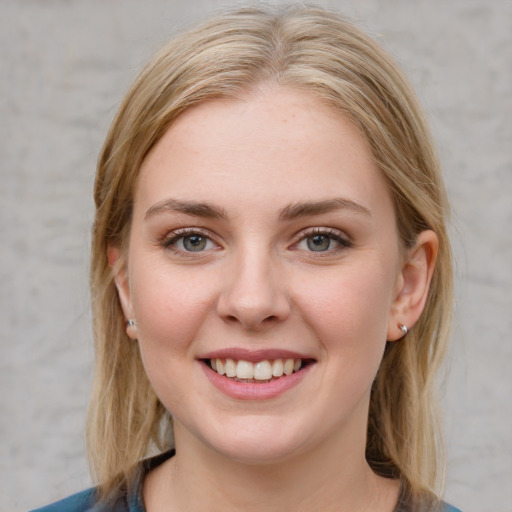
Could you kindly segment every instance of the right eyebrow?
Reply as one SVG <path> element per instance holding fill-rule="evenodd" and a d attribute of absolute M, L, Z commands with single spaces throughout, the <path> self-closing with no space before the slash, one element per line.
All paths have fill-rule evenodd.
<path fill-rule="evenodd" d="M 366 207 L 361 204 L 349 199 L 343 198 L 333 198 L 315 202 L 295 203 L 290 204 L 281 210 L 279 217 L 279 221 L 287 221 L 302 217 L 319 215 L 338 210 L 346 210 L 365 215 L 372 216 L 371 211 Z"/>
<path fill-rule="evenodd" d="M 188 215 L 207 218 L 220 219 L 226 219 L 227 215 L 224 210 L 216 206 L 206 202 L 186 201 L 169 198 L 159 202 L 152 206 L 146 211 L 145 218 L 146 219 L 163 212 L 175 212 L 184 213 Z"/>

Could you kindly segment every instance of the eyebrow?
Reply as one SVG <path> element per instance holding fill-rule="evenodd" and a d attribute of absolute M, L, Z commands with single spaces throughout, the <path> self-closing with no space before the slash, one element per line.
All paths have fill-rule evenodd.
<path fill-rule="evenodd" d="M 281 210 L 278 217 L 280 222 L 290 221 L 302 217 L 313 216 L 327 213 L 338 210 L 347 210 L 371 216 L 370 210 L 357 202 L 344 198 L 335 198 L 313 202 L 309 202 L 293 203 L 286 206 Z M 207 202 L 187 201 L 174 199 L 170 198 L 162 201 L 150 207 L 145 214 L 146 219 L 164 212 L 177 212 L 199 217 L 225 220 L 228 216 L 224 209 Z"/>
<path fill-rule="evenodd" d="M 183 213 L 188 215 L 206 218 L 221 219 L 227 219 L 227 214 L 223 209 L 206 202 L 187 201 L 172 199 L 166 199 L 150 207 L 145 214 L 146 219 L 163 212 L 167 212 L 171 211 Z"/>
<path fill-rule="evenodd" d="M 318 215 L 332 212 L 338 210 L 346 210 L 371 216 L 370 210 L 364 206 L 354 201 L 344 198 L 335 198 L 314 202 L 294 203 L 289 205 L 282 209 L 279 215 L 279 221 L 288 221 L 302 217 Z"/>

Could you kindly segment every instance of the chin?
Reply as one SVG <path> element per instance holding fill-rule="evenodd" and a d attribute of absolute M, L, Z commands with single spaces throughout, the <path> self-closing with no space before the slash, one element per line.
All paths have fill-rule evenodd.
<path fill-rule="evenodd" d="M 294 458 L 306 449 L 306 436 L 301 436 L 277 425 L 276 429 L 262 422 L 259 426 L 244 427 L 240 425 L 237 429 L 223 429 L 220 436 L 211 437 L 207 436 L 206 442 L 214 451 L 230 460 L 247 465 L 269 465 L 282 463 Z"/>
<path fill-rule="evenodd" d="M 294 458 L 297 454 L 297 450 L 289 446 L 278 446 L 274 445 L 270 446 L 264 443 L 258 444 L 253 441 L 252 444 L 243 443 L 232 443 L 226 447 L 218 447 L 217 452 L 231 461 L 246 465 L 259 466 L 264 466 L 280 464 L 288 461 Z"/>

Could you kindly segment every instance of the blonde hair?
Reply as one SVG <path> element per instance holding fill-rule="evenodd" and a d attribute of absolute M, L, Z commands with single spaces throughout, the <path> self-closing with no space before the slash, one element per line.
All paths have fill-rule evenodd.
<path fill-rule="evenodd" d="M 372 390 L 366 457 L 375 472 L 385 476 L 403 478 L 411 492 L 438 491 L 442 474 L 441 439 L 436 406 L 436 373 L 440 366 L 448 340 L 452 305 L 452 262 L 445 221 L 448 209 L 443 181 L 429 130 L 413 91 L 391 58 L 371 38 L 337 15 L 313 6 L 243 8 L 219 15 L 170 41 L 147 65 L 128 92 L 111 127 L 99 159 L 95 188 L 96 217 L 93 229 L 91 283 L 97 368 L 88 419 L 88 448 L 92 470 L 105 494 L 127 479 L 134 465 L 152 449 L 167 450 L 171 443 L 163 428 L 171 422 L 145 375 L 137 345 L 128 339 L 113 277 L 114 273 L 107 259 L 107 247 L 126 247 L 130 225 L 134 187 L 140 166 L 147 154 L 179 114 L 193 105 L 220 97 L 236 97 L 263 82 L 306 91 L 355 123 L 368 140 L 374 158 L 386 180 L 394 202 L 399 233 L 404 247 L 412 246 L 420 231 L 431 228 L 439 238 L 438 258 L 424 312 L 404 342 L 389 343 Z"/>

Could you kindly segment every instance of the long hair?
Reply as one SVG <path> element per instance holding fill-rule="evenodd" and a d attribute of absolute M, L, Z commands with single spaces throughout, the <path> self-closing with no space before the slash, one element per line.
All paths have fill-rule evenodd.
<path fill-rule="evenodd" d="M 402 247 L 411 247 L 422 230 L 432 229 L 439 237 L 439 253 L 424 312 L 404 342 L 388 344 L 371 393 L 366 456 L 374 471 L 385 476 L 402 478 L 413 492 L 438 491 L 442 475 L 441 438 L 438 420 L 435 377 L 444 356 L 451 320 L 452 298 L 452 259 L 446 227 L 448 208 L 443 181 L 429 129 L 415 95 L 395 63 L 380 46 L 346 19 L 313 6 L 242 8 L 219 15 L 172 39 L 147 65 L 128 92 L 112 124 L 99 159 L 95 187 L 96 214 L 92 240 L 91 283 L 96 359 L 96 372 L 88 419 L 88 446 L 91 468 L 105 495 L 128 477 L 132 468 L 151 449 L 166 450 L 172 443 L 165 427 L 172 421 L 150 386 L 143 368 L 137 344 L 128 339 L 111 268 L 106 257 L 109 246 L 125 249 L 130 228 L 135 183 L 144 158 L 178 116 L 190 106 L 217 98 L 239 97 L 262 82 L 304 91 L 354 123 L 369 143 L 373 158 L 385 179 L 393 200 Z"/>

